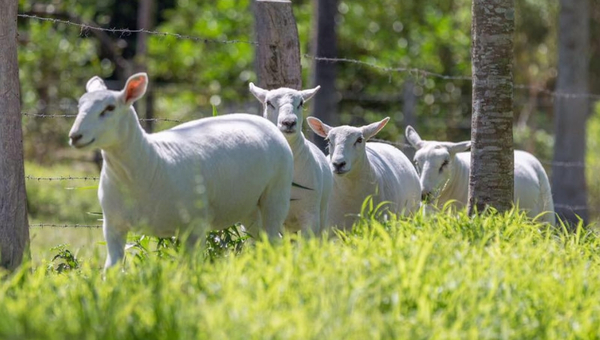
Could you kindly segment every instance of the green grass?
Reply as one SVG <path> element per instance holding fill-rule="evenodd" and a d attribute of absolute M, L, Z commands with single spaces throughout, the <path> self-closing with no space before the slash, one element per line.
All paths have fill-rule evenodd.
<path fill-rule="evenodd" d="M 212 262 L 200 254 L 184 256 L 169 247 L 154 251 L 153 243 L 143 238 L 142 247 L 129 249 L 124 271 L 111 270 L 103 280 L 101 268 L 103 251 L 77 260 L 80 268 L 58 272 L 56 263 L 30 264 L 0 280 L 0 339 L 173 339 L 177 338 L 244 339 L 425 339 L 434 338 L 461 339 L 579 339 L 600 338 L 600 240 L 593 232 L 580 229 L 573 234 L 534 224 L 517 214 L 471 218 L 441 213 L 434 216 L 405 219 L 381 224 L 371 220 L 363 222 L 355 231 L 330 240 L 285 239 L 275 246 L 261 240 L 243 248 L 242 253 L 228 252 Z"/>

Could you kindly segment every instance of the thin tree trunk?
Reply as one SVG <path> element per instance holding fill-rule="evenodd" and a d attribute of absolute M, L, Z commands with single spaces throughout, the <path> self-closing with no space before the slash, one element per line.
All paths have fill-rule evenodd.
<path fill-rule="evenodd" d="M 144 29 L 149 30 L 153 29 L 154 21 L 153 23 L 154 4 L 154 0 L 140 0 L 139 2 L 137 24 L 138 29 Z M 135 58 L 136 72 L 147 72 L 147 45 L 148 35 L 145 33 L 139 33 L 137 37 Z M 143 105 L 144 115 L 147 120 L 144 125 L 146 132 L 152 132 L 153 128 L 153 123 L 152 119 L 154 118 L 153 109 L 154 109 L 153 102 L 152 88 L 149 88 Z"/>
<path fill-rule="evenodd" d="M 13 269 L 21 264 L 29 238 L 24 172 L 22 124 L 22 119 L 20 109 L 20 89 L 17 53 L 17 14 L 18 0 L 0 0 L 0 160 L 0 265 L 9 269 Z"/>
<path fill-rule="evenodd" d="M 559 217 L 570 223 L 577 223 L 578 217 L 588 221 L 586 178 L 585 180 L 586 120 L 590 111 L 588 98 L 583 96 L 579 97 L 563 97 L 557 96 L 554 103 L 555 117 L 555 135 L 554 162 L 552 168 L 552 183 L 554 200 Z M 590 9 L 588 0 L 560 0 L 561 7 L 559 15 L 558 68 L 557 92 L 581 94 L 588 92 L 589 82 L 589 19 Z"/>
<path fill-rule="evenodd" d="M 263 88 L 270 89 L 285 87 L 301 90 L 302 84 L 299 41 L 296 23 L 293 13 L 291 0 L 255 0 L 254 5 L 256 36 L 258 45 L 256 49 L 256 58 L 258 85 Z"/>
<path fill-rule="evenodd" d="M 328 124 L 336 126 L 339 122 L 337 114 L 337 93 L 335 85 L 336 77 L 335 63 L 325 62 L 327 61 L 313 60 L 313 71 L 312 88 L 320 84 L 321 88 L 312 101 L 311 115 L 317 117 Z M 338 0 L 313 0 L 314 15 L 313 19 L 314 25 L 312 43 L 313 56 L 322 57 L 333 58 L 337 57 L 337 49 L 336 26 L 335 17 L 337 13 Z M 313 142 L 324 152 L 327 144 L 323 138 L 313 133 Z"/>
<path fill-rule="evenodd" d="M 472 0 L 472 52 L 473 100 L 471 168 L 469 188 L 469 202 L 468 209 L 470 214 L 483 211 L 488 205 L 502 212 L 511 208 L 513 199 L 514 183 L 514 157 L 512 128 L 513 120 L 513 78 L 512 74 L 514 18 L 514 0 L 489 1 L 485 0 Z"/>
<path fill-rule="evenodd" d="M 411 79 L 406 79 L 403 85 L 402 96 L 403 129 L 410 125 L 418 130 L 416 123 L 416 114 L 417 98 L 414 93 L 415 85 L 414 81 Z M 406 146 L 401 149 L 409 159 L 412 160 L 416 152 L 416 151 L 410 144 L 404 135 L 404 142 Z"/>

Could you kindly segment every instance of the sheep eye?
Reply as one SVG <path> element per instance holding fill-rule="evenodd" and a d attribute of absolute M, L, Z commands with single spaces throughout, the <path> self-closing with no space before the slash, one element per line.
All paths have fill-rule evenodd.
<path fill-rule="evenodd" d="M 267 106 L 271 107 L 271 108 L 275 109 L 274 105 L 269 101 L 267 101 Z"/>
<path fill-rule="evenodd" d="M 363 141 L 363 137 L 359 137 L 356 142 L 355 144 L 360 143 L 364 142 Z"/>
<path fill-rule="evenodd" d="M 303 107 L 304 103 L 304 99 L 303 101 L 302 99 L 297 107 L 297 109 L 301 109 L 299 108 Z"/>
<path fill-rule="evenodd" d="M 107 114 L 105 113 L 112 112 L 115 108 L 115 106 L 113 105 L 109 105 L 100 113 L 100 117 L 103 117 Z"/>

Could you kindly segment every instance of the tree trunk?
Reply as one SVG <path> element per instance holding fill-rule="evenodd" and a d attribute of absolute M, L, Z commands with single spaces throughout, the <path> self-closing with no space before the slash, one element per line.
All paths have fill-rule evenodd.
<path fill-rule="evenodd" d="M 317 117 L 328 124 L 334 126 L 338 125 L 339 121 L 337 114 L 337 93 L 335 85 L 336 77 L 335 63 L 332 63 L 320 60 L 313 60 L 313 72 L 312 87 L 321 86 L 319 90 L 312 101 L 311 111 L 311 115 Z M 314 25 L 312 41 L 313 56 L 320 57 L 333 58 L 337 57 L 337 49 L 336 26 L 335 17 L 337 13 L 338 0 L 313 0 L 314 15 L 313 19 Z M 323 138 L 313 133 L 313 140 L 320 149 L 325 152 L 326 143 Z"/>
<path fill-rule="evenodd" d="M 17 53 L 17 12 L 18 0 L 0 0 L 0 142 L 0 265 L 11 270 L 21 264 L 29 237 L 24 172 L 22 134 L 22 119 L 20 109 L 20 89 Z"/>
<path fill-rule="evenodd" d="M 255 27 L 258 46 L 256 48 L 258 86 L 268 89 L 273 89 L 281 87 L 286 87 L 299 90 L 302 86 L 299 39 L 296 23 L 293 13 L 291 0 L 255 0 L 254 5 Z"/>
<path fill-rule="evenodd" d="M 403 130 L 409 125 L 413 127 L 418 130 L 416 118 L 416 114 L 417 98 L 414 93 L 415 85 L 414 81 L 411 79 L 406 79 L 403 85 L 402 96 Z M 410 144 L 404 135 L 404 142 L 406 146 L 402 148 L 402 150 L 408 158 L 412 161 L 416 152 L 416 150 Z"/>
<path fill-rule="evenodd" d="M 138 29 L 144 29 L 149 30 L 153 29 L 154 0 L 140 0 L 139 2 L 137 24 Z M 135 61 L 136 72 L 147 72 L 147 44 L 148 34 L 144 33 L 139 33 L 137 37 Z M 153 128 L 153 124 L 154 112 L 152 89 L 150 86 L 143 102 L 143 109 L 145 118 L 149 119 L 144 122 L 145 131 L 152 132 Z"/>
<path fill-rule="evenodd" d="M 555 124 L 555 135 L 554 162 L 552 168 L 552 183 L 554 200 L 559 217 L 570 223 L 577 223 L 579 217 L 586 221 L 588 220 L 586 178 L 585 180 L 586 119 L 589 113 L 589 102 L 586 96 L 572 97 L 557 96 L 554 100 Z M 590 9 L 588 0 L 560 0 L 558 51 L 558 76 L 556 88 L 557 92 L 580 94 L 587 93 L 589 84 L 589 17 Z"/>
<path fill-rule="evenodd" d="M 483 211 L 488 205 L 502 212 L 512 208 L 514 185 L 514 157 L 512 128 L 513 122 L 513 79 L 512 74 L 514 18 L 514 0 L 489 1 L 485 0 L 472 0 L 472 57 L 473 95 L 472 104 L 473 108 L 472 125 L 471 170 L 470 174 L 468 210 L 470 214 Z"/>

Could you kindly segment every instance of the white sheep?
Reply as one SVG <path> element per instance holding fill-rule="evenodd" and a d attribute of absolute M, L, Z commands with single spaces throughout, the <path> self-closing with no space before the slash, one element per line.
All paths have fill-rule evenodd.
<path fill-rule="evenodd" d="M 191 242 L 204 237 L 206 228 L 221 229 L 239 222 L 261 226 L 271 238 L 277 237 L 289 208 L 293 166 L 293 156 L 286 140 L 272 124 L 260 117 L 246 114 L 234 114 L 191 121 L 158 133 L 147 134 L 140 125 L 132 103 L 144 95 L 148 80 L 144 72 L 130 77 L 122 91 L 108 91 L 102 79 L 94 77 L 88 81 L 85 94 L 79 99 L 79 111 L 69 135 L 71 146 L 80 149 L 100 148 L 104 159 L 98 194 L 104 217 L 103 229 L 108 251 L 105 268 L 113 266 L 123 257 L 127 231 L 134 230 L 160 237 L 169 237 L 182 230 L 190 234 Z"/>
<path fill-rule="evenodd" d="M 388 122 L 390 118 L 361 127 L 344 126 L 330 127 L 315 117 L 308 117 L 307 121 L 312 130 L 318 135 L 326 138 L 329 144 L 329 161 L 331 169 L 334 173 L 334 183 L 333 192 L 330 202 L 330 224 L 342 229 L 350 228 L 360 213 L 364 201 L 372 195 L 374 204 L 377 205 L 382 202 L 387 202 L 386 210 L 396 214 L 407 213 L 412 213 L 420 207 L 420 188 L 418 176 L 410 161 L 401 151 L 390 145 L 382 143 L 366 142 L 379 132 Z"/>
<path fill-rule="evenodd" d="M 293 181 L 296 185 L 292 187 L 290 210 L 284 224 L 287 229 L 294 232 L 301 230 L 305 233 L 309 231 L 316 235 L 327 228 L 328 205 L 333 183 L 333 176 L 330 170 L 326 156 L 311 142 L 306 139 L 302 131 L 303 119 L 302 111 L 304 103 L 314 96 L 320 87 L 299 91 L 288 88 L 281 88 L 269 91 L 256 86 L 251 82 L 249 86 L 251 93 L 264 105 L 263 116 L 276 125 L 286 138 L 292 150 L 294 158 L 294 172 Z"/>
<path fill-rule="evenodd" d="M 415 165 L 419 169 L 422 192 L 422 200 L 427 201 L 436 201 L 439 208 L 449 201 L 454 200 L 453 205 L 458 208 L 464 207 L 468 202 L 469 175 L 471 162 L 471 153 L 466 151 L 470 149 L 470 141 L 457 143 L 433 141 L 424 141 L 410 125 L 406 127 L 406 137 L 410 144 L 417 150 L 414 159 Z M 554 225 L 555 217 L 553 203 L 549 181 L 546 173 L 540 162 L 532 155 L 523 151 L 514 151 L 514 200 L 520 209 L 526 210 L 531 218 L 543 213 L 542 221 Z"/>

